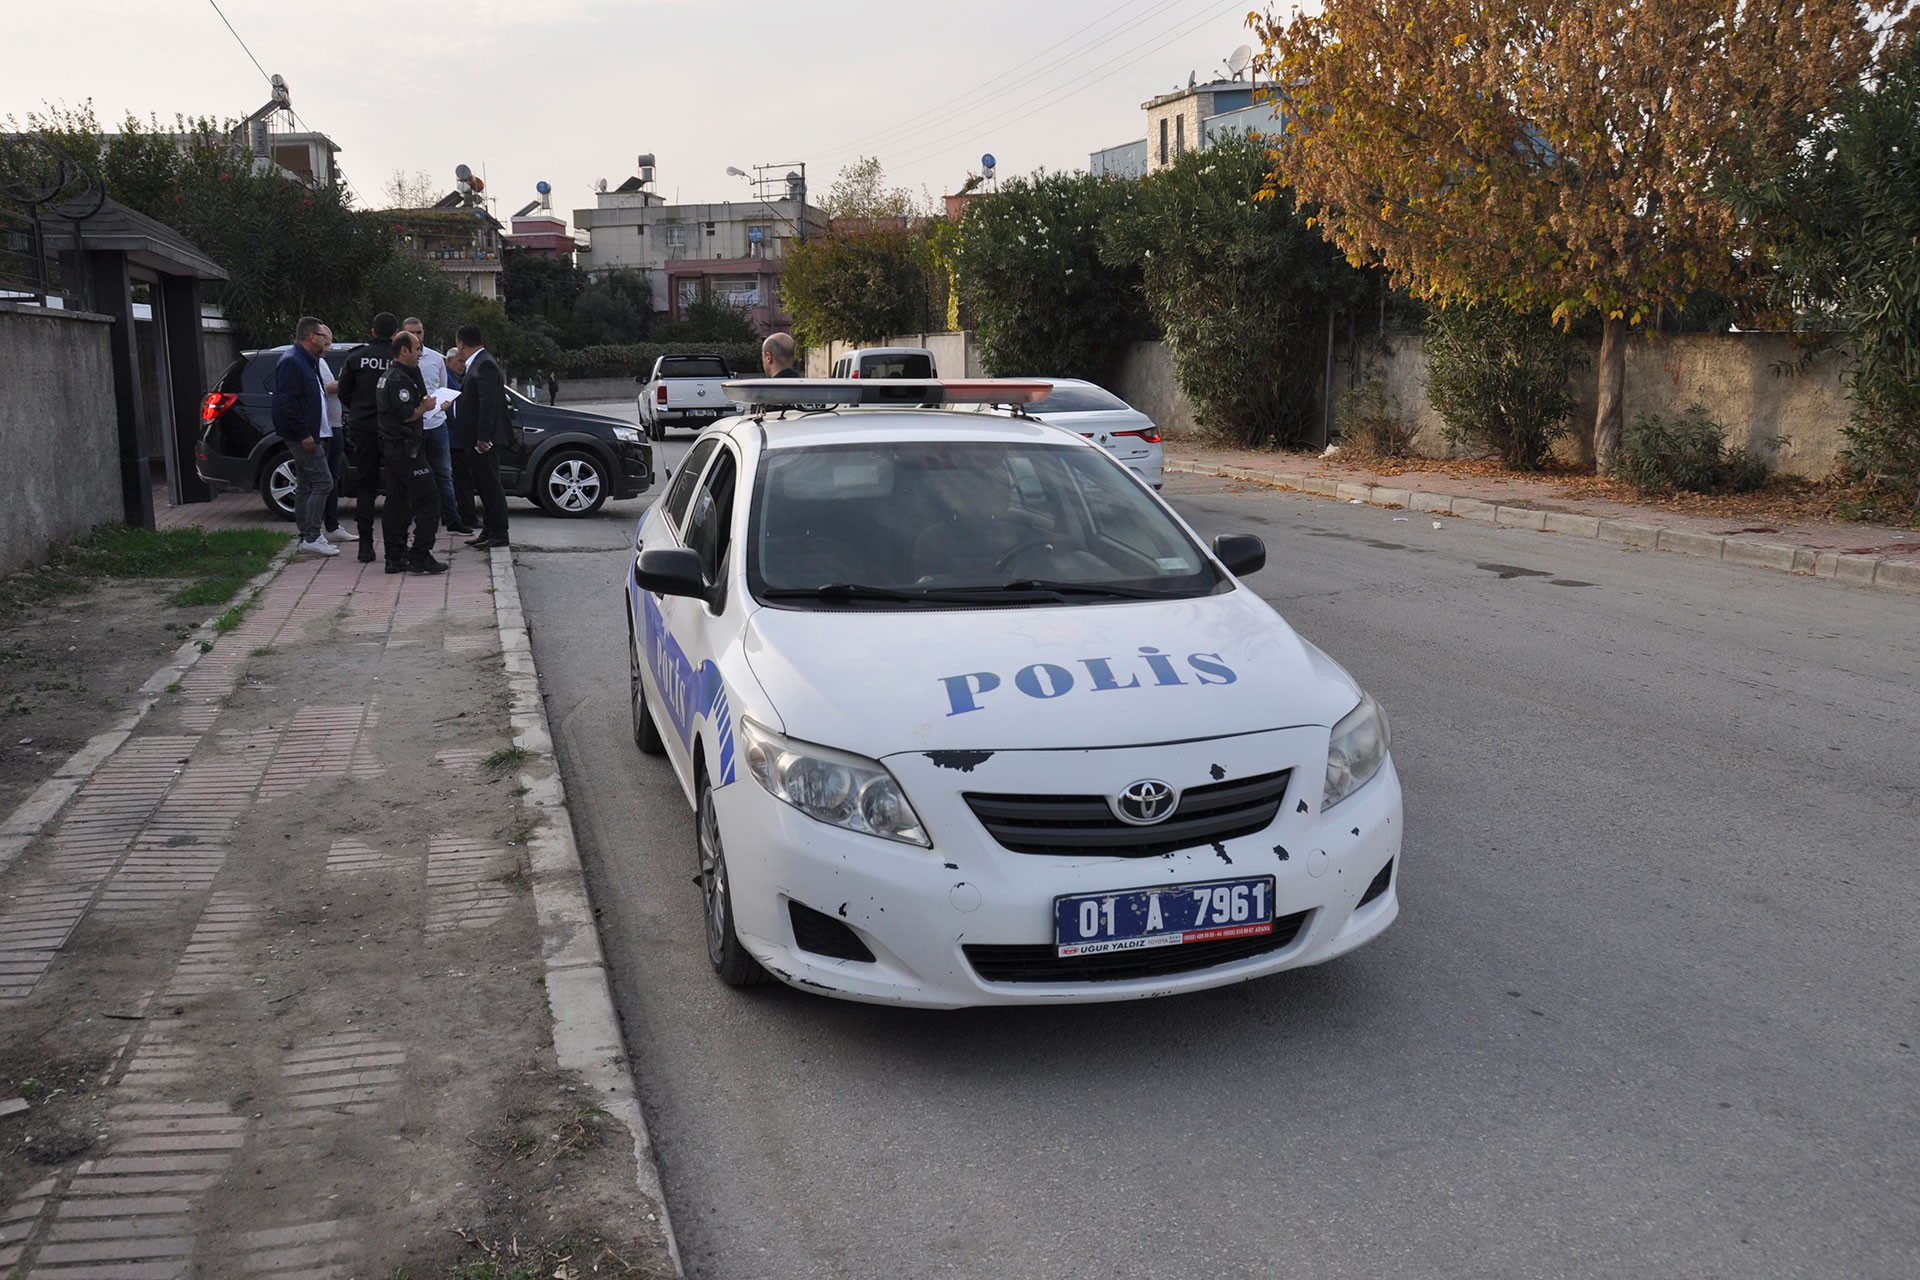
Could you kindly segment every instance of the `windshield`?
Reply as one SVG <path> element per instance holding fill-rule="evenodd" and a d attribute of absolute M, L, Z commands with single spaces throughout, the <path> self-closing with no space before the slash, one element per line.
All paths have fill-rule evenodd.
<path fill-rule="evenodd" d="M 725 378 L 731 376 L 724 361 L 718 358 L 672 358 L 661 360 L 658 372 L 661 378 Z"/>
<path fill-rule="evenodd" d="M 1048 414 L 1106 411 L 1126 411 L 1131 407 L 1114 395 L 1096 386 L 1077 386 L 1056 384 L 1045 399 L 1033 407 L 1034 415 L 1043 417 Z"/>
<path fill-rule="evenodd" d="M 751 590 L 762 602 L 802 607 L 883 608 L 986 606 L 1172 598 L 1210 594 L 1226 584 L 1197 545 L 1163 508 L 1104 453 L 1072 446 L 998 441 L 925 441 L 776 448 L 764 452 L 753 496 L 747 568 Z"/>

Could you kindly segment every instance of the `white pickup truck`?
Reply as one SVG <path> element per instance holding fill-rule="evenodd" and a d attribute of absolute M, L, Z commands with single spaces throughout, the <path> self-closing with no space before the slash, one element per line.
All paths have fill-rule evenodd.
<path fill-rule="evenodd" d="M 649 377 L 635 379 L 643 384 L 638 397 L 639 419 L 649 438 L 663 441 L 668 427 L 687 427 L 698 430 L 731 411 L 721 387 L 732 375 L 725 358 L 717 354 L 685 354 L 659 356 Z"/>

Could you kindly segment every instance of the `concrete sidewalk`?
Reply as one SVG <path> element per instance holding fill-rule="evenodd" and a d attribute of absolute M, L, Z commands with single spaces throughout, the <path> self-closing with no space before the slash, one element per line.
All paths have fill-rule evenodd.
<path fill-rule="evenodd" d="M 1594 538 L 1642 551 L 1658 550 L 1920 594 L 1920 530 L 1867 524 L 1797 522 L 1756 524 L 1728 517 L 1676 511 L 1656 503 L 1567 496 L 1559 479 L 1511 474 L 1489 476 L 1435 469 L 1394 469 L 1391 463 L 1368 465 L 1302 455 L 1212 447 L 1179 440 L 1166 445 L 1167 473 L 1217 476 L 1328 497 L 1574 537 Z"/>
<path fill-rule="evenodd" d="M 10 1280 L 169 1280 L 174 1277 L 440 1277 L 480 1263 L 542 1268 L 537 1273 L 660 1277 L 679 1274 L 650 1149 L 626 1068 L 532 666 L 509 555 L 455 549 L 449 574 L 423 578 L 356 564 L 351 549 L 336 560 L 300 558 L 265 574 L 241 626 L 223 635 L 204 627 L 154 679 L 134 714 L 74 756 L 53 790 L 5 823 L 12 858 L 0 860 L 0 1275 Z"/>

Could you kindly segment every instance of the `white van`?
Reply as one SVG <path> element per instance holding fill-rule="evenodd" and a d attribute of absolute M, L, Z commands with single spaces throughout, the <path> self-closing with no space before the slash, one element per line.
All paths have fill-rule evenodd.
<path fill-rule="evenodd" d="M 831 376 L 835 378 L 938 379 L 933 353 L 925 348 L 903 347 L 873 347 L 851 350 L 835 362 Z"/>

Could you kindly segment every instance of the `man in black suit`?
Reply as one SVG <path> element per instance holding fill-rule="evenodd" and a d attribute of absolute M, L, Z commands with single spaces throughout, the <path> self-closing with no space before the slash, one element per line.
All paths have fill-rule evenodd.
<path fill-rule="evenodd" d="M 456 330 L 456 344 L 464 366 L 460 404 L 465 410 L 462 420 L 474 490 L 482 509 L 481 534 L 465 544 L 480 550 L 510 545 L 506 503 L 499 470 L 499 450 L 510 442 L 512 430 L 511 412 L 506 395 L 504 371 L 483 345 L 480 327 L 467 323 Z"/>

